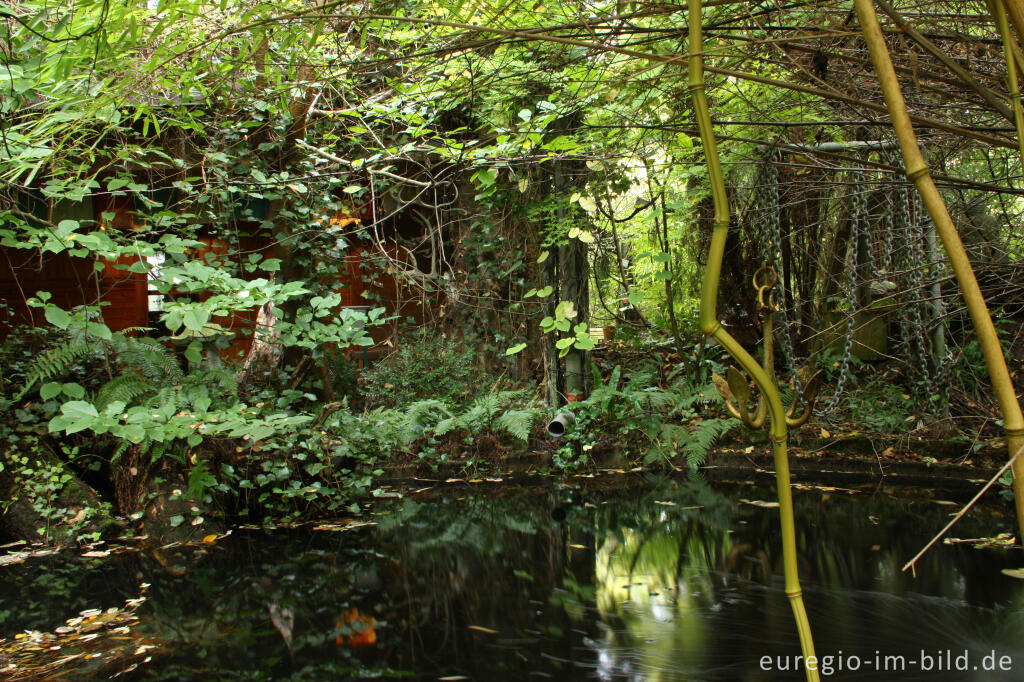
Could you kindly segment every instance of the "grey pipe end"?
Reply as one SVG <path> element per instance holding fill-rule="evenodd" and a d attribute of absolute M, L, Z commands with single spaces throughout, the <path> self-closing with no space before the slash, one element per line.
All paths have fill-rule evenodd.
<path fill-rule="evenodd" d="M 575 415 L 571 412 L 562 412 L 557 415 L 548 423 L 547 428 L 548 434 L 552 437 L 561 437 L 565 435 L 568 430 L 575 422 Z"/>

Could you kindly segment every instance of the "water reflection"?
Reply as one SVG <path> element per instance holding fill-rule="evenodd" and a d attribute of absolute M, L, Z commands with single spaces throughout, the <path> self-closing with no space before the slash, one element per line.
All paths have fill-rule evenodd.
<path fill-rule="evenodd" d="M 754 680 L 802 679 L 789 657 L 800 654 L 791 611 L 782 589 L 782 558 L 776 510 L 738 502 L 773 498 L 772 490 L 693 481 L 641 481 L 619 477 L 589 490 L 569 485 L 427 492 L 378 510 L 373 525 L 350 531 L 240 532 L 212 547 L 165 549 L 81 562 L 62 556 L 5 568 L 0 589 L 2 635 L 28 628 L 52 629 L 82 608 L 106 608 L 136 595 L 139 582 L 151 582 L 150 601 L 139 611 L 145 629 L 163 644 L 162 653 L 139 675 L 153 679 L 360 679 L 372 677 L 503 679 Z M 1024 584 L 1000 573 L 1020 560 L 999 551 L 943 546 L 926 556 L 913 577 L 899 568 L 946 521 L 949 508 L 924 501 L 803 491 L 795 497 L 802 582 L 819 653 L 843 679 L 1021 679 L 1024 675 Z M 1013 518 L 973 514 L 956 531 L 961 536 L 989 535 L 1012 525 Z M 965 654 L 970 666 L 984 666 L 989 653 L 1012 660 L 1011 671 L 949 670 Z M 877 671 L 885 657 L 904 657 L 904 670 Z"/>

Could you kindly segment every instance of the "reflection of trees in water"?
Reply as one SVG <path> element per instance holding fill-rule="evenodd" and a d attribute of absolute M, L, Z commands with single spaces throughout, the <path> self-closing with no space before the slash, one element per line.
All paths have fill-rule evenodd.
<path fill-rule="evenodd" d="M 748 486 L 725 495 L 699 482 L 667 482 L 592 494 L 555 487 L 508 496 L 468 495 L 463 499 L 405 502 L 375 519 L 379 526 L 345 533 L 299 531 L 234 535 L 196 556 L 193 547 L 163 559 L 186 570 L 177 577 L 148 555 L 110 558 L 78 565 L 57 557 L 49 570 L 7 566 L 2 594 L 9 610 L 23 603 L 37 627 L 50 629 L 82 608 L 116 605 L 136 594 L 139 581 L 153 583 L 140 616 L 175 651 L 184 652 L 152 674 L 163 679 L 188 678 L 198 671 L 257 671 L 276 679 L 298 676 L 317 679 L 359 677 L 351 671 L 384 668 L 485 678 L 520 679 L 540 669 L 567 681 L 594 673 L 547 657 L 564 658 L 615 676 L 642 669 L 645 679 L 739 678 L 771 647 L 785 652 L 795 641 L 791 613 L 781 586 L 781 555 L 776 511 L 736 503 L 735 497 L 771 499 L 771 491 Z M 795 496 L 801 564 L 814 631 L 823 648 L 876 647 L 882 638 L 896 646 L 991 645 L 994 639 L 1023 640 L 1024 589 L 998 569 L 1017 566 L 1012 556 L 960 547 L 939 547 L 919 565 L 917 578 L 898 569 L 947 518 L 949 507 L 920 503 L 854 499 L 801 492 Z M 376 620 L 377 645 L 359 650 L 337 645 L 343 616 L 352 609 Z M 291 653 L 270 619 L 270 607 L 294 614 Z M 960 535 L 991 533 L 991 518 L 965 522 Z"/>
<path fill-rule="evenodd" d="M 522 499 L 472 498 L 453 503 L 447 501 L 428 504 L 406 503 L 400 511 L 382 520 L 379 531 L 384 550 L 391 559 L 385 571 L 386 590 L 401 597 L 393 604 L 402 619 L 398 625 L 406 638 L 409 667 L 420 668 L 426 660 L 441 665 L 483 645 L 520 651 L 527 658 L 538 653 L 543 638 L 555 631 L 567 632 L 572 624 L 568 609 L 550 609 L 551 596 L 564 589 L 579 559 L 569 545 L 573 544 L 571 523 L 559 522 L 558 499 L 553 492 Z M 589 575 L 589 562 L 582 562 L 582 575 Z M 496 631 L 493 635 L 469 626 Z"/>
<path fill-rule="evenodd" d="M 611 677 L 641 669 L 645 680 L 688 679 L 693 676 L 724 679 L 758 672 L 742 662 L 755 663 L 769 648 L 797 644 L 792 616 L 782 589 L 781 540 L 775 511 L 725 501 L 717 507 L 675 512 L 650 500 L 635 509 L 632 519 L 620 515 L 599 538 L 595 569 L 598 612 L 611 625 L 602 642 L 595 643 L 604 676 Z M 945 548 L 925 558 L 916 577 L 901 571 L 902 565 L 946 520 L 946 508 L 929 503 L 874 500 L 869 506 L 859 500 L 811 493 L 796 496 L 800 571 L 811 608 L 811 625 L 822 646 L 871 653 L 880 645 L 916 652 L 915 647 L 965 646 L 967 633 L 975 632 L 974 642 L 992 642 L 991 611 L 966 605 L 1005 603 L 1008 591 L 1014 604 L 1024 599 L 1024 587 L 991 578 L 1000 574 L 1001 558 L 965 547 Z M 994 627 L 1007 642 L 1006 631 L 1024 633 L 1024 614 L 1012 614 L 1006 627 Z M 749 487 L 743 495 L 755 498 L 759 491 Z M 770 491 L 760 490 L 761 499 L 770 499 Z"/>

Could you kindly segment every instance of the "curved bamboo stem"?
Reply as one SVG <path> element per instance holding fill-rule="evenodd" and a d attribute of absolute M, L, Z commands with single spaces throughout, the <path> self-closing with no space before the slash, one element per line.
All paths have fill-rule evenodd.
<path fill-rule="evenodd" d="M 794 613 L 804 661 L 815 656 L 812 635 L 803 600 L 798 574 L 795 529 L 788 459 L 786 415 L 777 389 L 766 371 L 722 326 L 717 317 L 717 294 L 729 224 L 729 210 L 723 175 L 704 88 L 703 63 L 702 14 L 700 0 L 688 0 L 689 44 L 689 87 L 704 150 L 711 185 L 714 208 L 713 232 L 702 287 L 699 321 L 702 332 L 716 339 L 753 379 L 767 403 L 771 422 L 770 430 L 776 474 L 782 539 L 785 590 Z M 816 666 L 804 666 L 807 680 L 816 682 L 819 678 Z"/>
<path fill-rule="evenodd" d="M 981 346 L 994 390 L 1001 409 L 1009 452 L 1014 453 L 1024 445 L 1024 417 L 1011 380 L 996 330 L 957 230 L 931 176 L 918 144 L 895 71 L 871 0 L 854 0 L 854 4 L 900 145 L 908 178 L 914 183 L 941 239 L 957 279 Z M 1024 459 L 1017 458 L 1012 467 L 1014 478 L 1013 485 L 1020 541 L 1024 541 Z"/>

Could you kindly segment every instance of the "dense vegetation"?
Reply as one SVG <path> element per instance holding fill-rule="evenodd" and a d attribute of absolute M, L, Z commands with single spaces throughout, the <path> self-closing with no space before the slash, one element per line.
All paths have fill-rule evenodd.
<path fill-rule="evenodd" d="M 684 7 L 661 3 L 450 4 L 162 1 L 145 5 L 90 0 L 59 3 L 27 0 L 0 7 L 0 237 L 13 287 L 60 255 L 82 260 L 90 269 L 140 275 L 163 306 L 149 326 L 122 328 L 107 321 L 99 274 L 82 279 L 82 305 L 71 305 L 43 287 L 11 288 L 0 370 L 4 406 L 2 472 L 7 532 L 64 541 L 97 537 L 111 514 L 140 518 L 149 509 L 170 527 L 202 530 L 227 515 L 291 520 L 340 513 L 374 488 L 373 479 L 390 464 L 451 465 L 473 476 L 517 452 L 543 452 L 545 467 L 576 471 L 610 451 L 651 465 L 696 463 L 736 422 L 719 411 L 711 374 L 727 375 L 725 355 L 696 328 L 699 280 L 712 224 L 710 193 L 686 85 Z M 977 449 L 1000 436 L 984 363 L 942 251 L 905 175 L 855 21 L 845 4 L 716 3 L 706 12 L 709 88 L 734 214 L 718 309 L 748 348 L 759 347 L 795 401 L 815 370 L 824 378 L 813 429 L 941 435 Z M 1007 355 L 1024 359 L 1020 319 L 1020 169 L 1001 41 L 985 3 L 918 2 L 886 6 L 890 46 L 930 163 L 986 287 Z M 544 420 L 571 398 L 576 422 L 564 440 L 541 442 Z M 345 305 L 340 277 L 355 255 L 362 308 Z M 615 341 L 598 349 L 594 327 L 614 331 Z M 360 347 L 373 348 L 373 365 L 364 371 Z M 775 333 L 762 337 L 765 314 L 772 315 Z"/>

